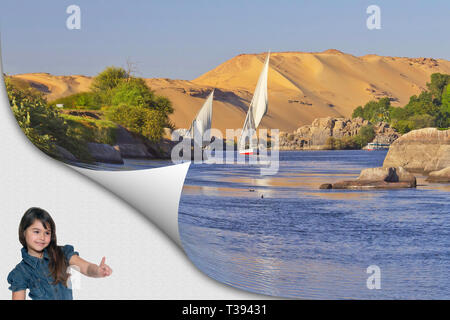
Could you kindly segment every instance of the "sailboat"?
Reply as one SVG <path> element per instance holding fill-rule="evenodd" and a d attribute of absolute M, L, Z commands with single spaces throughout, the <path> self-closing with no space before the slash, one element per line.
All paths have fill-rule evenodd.
<path fill-rule="evenodd" d="M 214 88 L 191 124 L 190 129 L 186 132 L 185 137 L 189 138 L 193 141 L 200 146 L 211 143 L 211 132 L 210 134 L 212 119 L 212 108 L 213 104 Z"/>
<path fill-rule="evenodd" d="M 262 119 L 267 114 L 268 108 L 268 96 L 267 89 L 268 71 L 270 55 L 269 51 L 263 69 L 258 80 L 256 88 L 247 113 L 241 135 L 238 142 L 239 153 L 242 154 L 251 155 L 258 152 L 258 140 L 256 134 L 256 130 Z"/>

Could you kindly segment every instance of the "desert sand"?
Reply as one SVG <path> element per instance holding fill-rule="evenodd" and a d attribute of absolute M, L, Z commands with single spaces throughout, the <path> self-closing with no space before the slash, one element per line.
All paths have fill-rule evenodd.
<path fill-rule="evenodd" d="M 269 96 L 269 112 L 262 122 L 260 128 L 277 128 L 283 131 L 292 131 L 302 125 L 309 124 L 316 118 L 329 116 L 336 117 L 349 117 L 356 107 L 374 99 L 389 97 L 394 106 L 403 106 L 408 103 L 409 97 L 426 89 L 431 74 L 436 72 L 450 74 L 450 61 L 441 59 L 393 57 L 370 55 L 359 57 L 332 49 L 319 53 L 289 52 L 271 53 L 268 84 Z M 166 96 L 172 101 L 175 111 L 171 118 L 177 128 L 187 128 L 211 90 L 216 87 L 213 115 L 213 127 L 221 130 L 241 128 L 267 53 L 259 54 L 242 54 L 229 60 L 194 80 L 146 79 L 147 84 L 158 94 Z M 49 101 L 79 92 L 88 91 L 92 78 L 83 76 L 54 76 L 42 73 L 34 73 L 13 76 L 28 81 L 34 87 L 44 92 Z"/>

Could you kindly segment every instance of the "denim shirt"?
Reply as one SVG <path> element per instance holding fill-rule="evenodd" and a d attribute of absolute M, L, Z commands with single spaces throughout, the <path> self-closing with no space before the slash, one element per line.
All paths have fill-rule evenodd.
<path fill-rule="evenodd" d="M 49 265 L 49 257 L 46 249 L 44 249 L 44 254 L 42 259 L 29 255 L 26 248 L 22 248 L 21 251 L 23 260 L 9 273 L 7 280 L 10 285 L 9 289 L 14 292 L 29 289 L 29 297 L 34 300 L 72 300 L 73 298 L 71 289 L 65 286 L 60 282 L 56 285 L 53 284 L 53 278 L 50 274 Z M 74 254 L 79 255 L 71 245 L 66 245 L 61 248 L 66 259 L 67 263 Z"/>

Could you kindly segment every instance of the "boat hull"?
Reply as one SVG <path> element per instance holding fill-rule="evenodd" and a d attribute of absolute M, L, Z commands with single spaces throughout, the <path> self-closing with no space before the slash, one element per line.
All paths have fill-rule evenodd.
<path fill-rule="evenodd" d="M 257 150 L 253 149 L 244 149 L 246 150 L 241 150 L 240 149 L 239 154 L 244 155 L 250 155 L 257 154 Z"/>

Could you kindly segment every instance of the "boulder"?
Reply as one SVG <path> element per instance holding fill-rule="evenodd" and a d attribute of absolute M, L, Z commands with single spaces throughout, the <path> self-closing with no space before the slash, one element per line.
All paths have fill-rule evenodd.
<path fill-rule="evenodd" d="M 430 172 L 428 177 L 427 177 L 426 181 L 431 182 L 446 183 L 450 183 L 450 165 L 449 167 L 442 169 L 442 170 Z"/>
<path fill-rule="evenodd" d="M 393 183 L 401 182 L 405 182 L 409 183 L 413 186 L 416 186 L 417 181 L 415 176 L 407 171 L 402 167 L 396 167 L 398 168 L 392 167 L 387 168 L 383 167 L 378 168 L 370 168 L 362 170 L 357 180 L 362 181 L 366 181 L 370 182 L 381 181 Z"/>
<path fill-rule="evenodd" d="M 154 158 L 152 154 L 148 152 L 147 147 L 143 144 L 137 143 L 133 143 L 135 144 L 119 144 L 113 147 L 118 151 L 119 151 L 122 158 L 143 158 L 147 159 L 150 158 Z"/>
<path fill-rule="evenodd" d="M 357 180 L 368 181 L 382 181 L 395 182 L 399 182 L 397 181 L 391 181 L 395 179 L 394 177 L 395 169 L 396 168 L 370 168 L 362 170 Z"/>
<path fill-rule="evenodd" d="M 439 130 L 435 128 L 426 128 L 424 129 L 414 130 L 404 135 L 398 139 L 391 145 L 382 167 L 402 167 L 411 172 L 416 172 L 425 173 L 440 170 L 450 166 L 450 130 Z"/>
<path fill-rule="evenodd" d="M 371 168 L 362 170 L 358 178 L 354 180 L 339 181 L 332 184 L 323 184 L 318 188 L 323 189 L 351 189 L 355 190 L 372 189 L 390 189 L 409 188 L 413 188 L 417 186 L 416 177 L 401 167 L 395 168 L 394 167 L 386 168 Z"/>
<path fill-rule="evenodd" d="M 60 146 L 56 145 L 56 149 L 59 154 L 63 159 L 74 162 L 77 162 L 78 160 L 71 152 L 64 148 Z"/>
<path fill-rule="evenodd" d="M 356 190 L 377 189 L 390 189 L 413 188 L 416 186 L 411 183 L 407 182 L 397 182 L 375 181 L 352 180 L 350 181 L 342 181 L 332 184 L 332 189 L 349 189 Z"/>
<path fill-rule="evenodd" d="M 111 146 L 106 144 L 90 143 L 88 143 L 88 149 L 92 157 L 98 162 L 121 164 L 123 164 L 124 163 L 122 158 L 120 152 L 115 149 Z"/>

